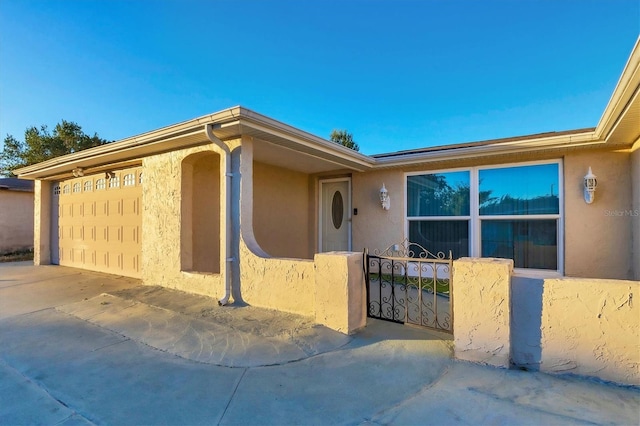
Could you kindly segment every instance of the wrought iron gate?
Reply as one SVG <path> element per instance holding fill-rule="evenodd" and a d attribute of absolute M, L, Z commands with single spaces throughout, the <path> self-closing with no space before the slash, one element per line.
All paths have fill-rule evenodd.
<path fill-rule="evenodd" d="M 417 244 L 405 240 L 402 244 L 395 244 L 383 251 L 370 254 L 365 248 L 364 261 L 368 316 L 374 318 L 396 322 L 414 324 L 453 334 L 453 301 L 451 273 L 452 269 L 452 253 L 448 252 L 448 257 L 442 252 L 434 254 Z"/>

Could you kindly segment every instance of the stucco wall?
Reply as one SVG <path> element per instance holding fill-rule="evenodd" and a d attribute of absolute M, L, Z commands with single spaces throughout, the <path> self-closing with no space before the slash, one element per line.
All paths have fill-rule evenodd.
<path fill-rule="evenodd" d="M 630 161 L 631 165 L 632 203 L 632 234 L 633 244 L 632 261 L 631 261 L 634 272 L 633 276 L 635 280 L 640 280 L 640 141 L 635 144 L 635 151 L 632 152 Z"/>
<path fill-rule="evenodd" d="M 640 282 L 573 278 L 546 279 L 544 283 L 541 338 L 542 371 L 550 372 L 571 373 L 590 376 L 625 384 L 640 385 L 640 353 L 638 346 L 640 339 L 640 309 L 637 300 L 639 296 Z"/>
<path fill-rule="evenodd" d="M 34 193 L 25 191 L 0 190 L 0 253 L 4 253 L 18 250 L 31 249 L 34 245 Z"/>
<path fill-rule="evenodd" d="M 632 262 L 631 215 L 624 213 L 632 210 L 631 195 L 631 167 L 630 154 L 626 152 L 611 152 L 596 151 L 566 155 L 564 163 L 565 215 L 565 275 L 575 277 L 624 279 L 633 279 Z M 597 177 L 598 184 L 595 196 L 595 201 L 591 204 L 586 204 L 583 195 L 583 180 L 590 166 Z"/>
<path fill-rule="evenodd" d="M 355 173 L 352 178 L 352 208 L 358 210 L 357 215 L 352 215 L 352 251 L 362 251 L 367 247 L 372 253 L 374 249 L 383 250 L 393 244 L 403 242 L 405 229 L 404 218 L 404 176 L 402 170 L 383 171 L 385 172 L 363 173 Z M 389 210 L 383 210 L 380 203 L 379 192 L 384 182 L 391 199 L 391 205 Z"/>
<path fill-rule="evenodd" d="M 50 264 L 51 260 L 51 199 L 52 183 L 47 181 L 36 180 L 34 183 L 34 208 L 33 212 L 34 218 L 34 265 L 45 265 Z"/>
<path fill-rule="evenodd" d="M 351 334 L 366 326 L 366 292 L 364 284 L 363 261 L 363 254 L 350 252 L 332 252 L 316 254 L 314 258 L 315 270 L 315 322 L 346 334 Z"/>
<path fill-rule="evenodd" d="M 142 204 L 143 208 L 142 227 L 142 275 L 144 284 L 162 286 L 218 298 L 224 294 L 224 285 L 223 274 L 205 274 L 185 272 L 181 271 L 181 212 L 181 184 L 182 178 L 181 163 L 187 156 L 202 152 L 215 150 L 212 145 L 198 147 L 170 152 L 145 158 L 143 162 L 143 187 Z M 211 226 L 221 226 L 221 223 L 212 223 Z M 225 216 L 219 213 L 217 217 Z"/>
<path fill-rule="evenodd" d="M 453 304 L 454 344 L 455 356 L 460 359 L 508 368 L 510 364 L 511 336 L 511 277 L 513 270 L 513 260 L 486 258 L 463 258 L 453 262 Z"/>
<path fill-rule="evenodd" d="M 274 257 L 281 257 L 305 259 L 310 259 L 314 256 L 309 250 L 309 236 L 308 229 L 310 225 L 309 210 L 309 175 L 273 166 L 258 162 L 253 163 L 253 230 L 256 241 L 265 252 Z"/>
<path fill-rule="evenodd" d="M 314 264 L 312 260 L 273 258 L 259 256 L 249 249 L 242 238 L 240 245 L 240 278 L 242 299 L 251 305 L 309 316 L 315 316 L 315 287 Z"/>

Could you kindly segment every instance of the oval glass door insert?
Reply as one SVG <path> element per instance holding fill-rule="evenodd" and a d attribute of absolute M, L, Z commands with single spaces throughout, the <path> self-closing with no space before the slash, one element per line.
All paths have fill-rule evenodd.
<path fill-rule="evenodd" d="M 344 213 L 344 208 L 343 199 L 340 191 L 336 191 L 333 196 L 332 203 L 332 221 L 335 228 L 338 229 L 341 227 L 343 219 Z"/>

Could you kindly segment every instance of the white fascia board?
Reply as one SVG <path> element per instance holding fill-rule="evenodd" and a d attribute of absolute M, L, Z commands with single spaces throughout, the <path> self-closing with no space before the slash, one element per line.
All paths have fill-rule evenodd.
<path fill-rule="evenodd" d="M 442 150 L 437 150 L 411 154 L 404 154 L 397 156 L 376 158 L 376 167 L 382 168 L 407 166 L 432 162 L 494 156 L 499 155 L 542 150 L 571 148 L 581 146 L 602 144 L 605 142 L 596 138 L 593 131 L 575 134 L 514 141 L 465 147 L 459 147 L 448 149 L 444 146 Z"/>
<path fill-rule="evenodd" d="M 595 132 L 598 138 L 606 140 L 622 116 L 640 85 L 640 37 L 638 37 L 631 54 L 618 81 L 611 97 L 596 128 Z"/>

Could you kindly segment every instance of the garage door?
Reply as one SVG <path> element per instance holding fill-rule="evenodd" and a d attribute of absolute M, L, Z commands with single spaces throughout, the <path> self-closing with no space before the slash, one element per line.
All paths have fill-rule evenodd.
<path fill-rule="evenodd" d="M 141 242 L 141 215 L 142 173 L 139 167 L 64 180 L 53 186 L 53 208 L 52 263 L 134 277 L 140 277 Z"/>

